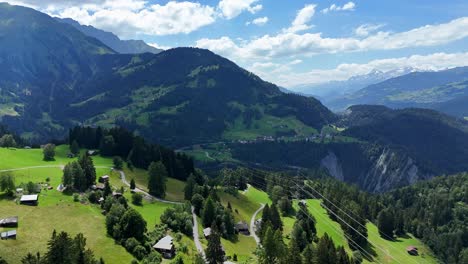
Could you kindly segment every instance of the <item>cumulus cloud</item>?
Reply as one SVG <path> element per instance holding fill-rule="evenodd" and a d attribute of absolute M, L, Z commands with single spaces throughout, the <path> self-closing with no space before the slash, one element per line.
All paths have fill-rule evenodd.
<path fill-rule="evenodd" d="M 53 10 L 49 9 L 50 14 L 63 18 L 68 17 L 76 20 L 82 24 L 88 25 L 92 25 L 98 28 L 113 32 L 123 37 L 130 37 L 138 34 L 157 35 L 168 35 L 192 32 L 200 28 L 214 23 L 216 19 L 216 13 L 215 8 L 197 3 L 184 1 L 180 2 L 171 1 L 163 5 L 158 4 L 150 5 L 145 1 L 135 0 L 107 0 L 100 4 L 88 4 Z"/>
<path fill-rule="evenodd" d="M 331 6 L 321 10 L 321 12 L 325 14 L 334 11 L 354 11 L 356 6 L 357 5 L 353 2 L 349 2 L 341 6 L 334 4 L 331 5 Z"/>
<path fill-rule="evenodd" d="M 218 5 L 218 7 L 221 11 L 222 15 L 227 19 L 232 19 L 236 17 L 242 13 L 242 12 L 247 11 L 253 14 L 254 14 L 259 11 L 264 7 L 261 4 L 253 5 L 260 0 L 221 0 Z"/>
<path fill-rule="evenodd" d="M 253 25 L 261 26 L 265 25 L 269 20 L 268 17 L 260 17 L 246 23 L 246 25 L 255 24 Z"/>
<path fill-rule="evenodd" d="M 284 30 L 286 32 L 293 33 L 303 31 L 311 28 L 312 26 L 308 24 L 314 15 L 315 13 L 316 4 L 310 4 L 305 6 L 305 7 L 298 11 L 296 16 L 290 27 Z"/>
<path fill-rule="evenodd" d="M 409 67 L 425 71 L 433 71 L 440 70 L 468 65 L 468 52 L 464 53 L 437 53 L 426 55 L 414 55 L 407 57 L 393 58 L 374 60 L 362 64 L 352 63 L 343 63 L 332 69 L 317 69 L 299 73 L 288 69 L 279 64 L 272 66 L 266 70 L 254 64 L 252 67 L 263 78 L 289 88 L 298 86 L 318 84 L 330 81 L 335 81 L 346 80 L 353 76 L 367 74 L 374 70 L 379 70 L 385 72 L 402 68 Z"/>
<path fill-rule="evenodd" d="M 397 33 L 387 32 L 379 32 L 370 35 L 364 38 L 355 38 L 351 37 L 343 38 L 337 38 L 325 37 L 320 33 L 292 33 L 286 30 L 276 35 L 266 35 L 240 43 L 236 43 L 228 37 L 224 37 L 219 39 L 204 39 L 196 42 L 196 46 L 204 48 L 208 48 L 223 55 L 227 56 L 234 60 L 246 58 L 257 59 L 268 59 L 284 57 L 307 56 L 318 54 L 365 51 L 374 50 L 390 50 L 417 47 L 435 46 L 445 44 L 468 37 L 468 17 L 462 17 L 443 24 L 428 25 L 402 32 Z M 226 51 L 225 46 L 229 42 L 230 49 Z"/>
<path fill-rule="evenodd" d="M 376 31 L 381 28 L 385 26 L 384 24 L 365 24 L 361 25 L 354 30 L 355 34 L 356 35 L 360 37 L 366 37 L 371 33 Z"/>

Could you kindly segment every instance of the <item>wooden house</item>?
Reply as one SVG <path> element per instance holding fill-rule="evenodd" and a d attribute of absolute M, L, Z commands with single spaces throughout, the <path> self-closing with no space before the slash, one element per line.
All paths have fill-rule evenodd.
<path fill-rule="evenodd" d="M 175 247 L 173 243 L 173 239 L 171 236 L 167 235 L 158 241 L 153 247 L 154 249 L 160 253 L 165 258 L 169 259 L 174 257 L 175 255 Z"/>
<path fill-rule="evenodd" d="M 20 199 L 20 204 L 26 205 L 30 205 L 37 206 L 38 204 L 38 202 L 39 196 L 36 194 L 32 195 L 22 195 Z"/>

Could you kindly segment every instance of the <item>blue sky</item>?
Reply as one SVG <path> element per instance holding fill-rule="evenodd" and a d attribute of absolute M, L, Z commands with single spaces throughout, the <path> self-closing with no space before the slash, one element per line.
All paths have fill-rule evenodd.
<path fill-rule="evenodd" d="M 9 3 L 27 5 L 54 16 L 70 17 L 82 23 L 113 32 L 123 39 L 134 38 L 140 39 L 159 47 L 195 46 L 209 49 L 232 60 L 267 80 L 289 88 L 299 90 L 303 87 L 333 80 L 344 80 L 352 76 L 365 74 L 375 69 L 385 71 L 406 67 L 422 70 L 439 70 L 468 64 L 468 1 L 416 0 L 412 1 L 394 0 L 374 0 L 336 1 L 320 0 L 313 1 L 295 0 L 208 0 L 203 1 L 107 0 L 16 0 Z"/>

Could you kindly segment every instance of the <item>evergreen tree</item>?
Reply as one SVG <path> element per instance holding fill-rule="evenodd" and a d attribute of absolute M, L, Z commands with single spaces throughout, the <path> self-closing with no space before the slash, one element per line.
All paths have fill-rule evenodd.
<path fill-rule="evenodd" d="M 63 175 L 62 179 L 64 187 L 69 188 L 73 187 L 74 183 L 72 166 L 71 163 L 69 163 L 65 165 L 63 171 Z"/>
<path fill-rule="evenodd" d="M 206 252 L 206 259 L 209 264 L 219 264 L 224 262 L 224 258 L 225 254 L 221 244 L 220 237 L 219 233 L 216 226 L 214 226 L 216 225 L 212 226 L 212 232 L 211 234 L 208 238 L 208 244 Z"/>
<path fill-rule="evenodd" d="M 321 264 L 333 264 L 337 263 L 337 257 L 336 250 L 334 244 L 332 240 L 328 235 L 326 232 L 319 240 L 317 244 L 317 248 L 316 252 L 317 258 L 317 262 Z"/>
<path fill-rule="evenodd" d="M 48 245 L 48 250 L 45 256 L 46 263 L 52 264 L 67 263 L 73 263 L 73 257 L 72 259 L 73 253 L 72 240 L 66 232 L 62 232 L 57 235 L 55 229 L 54 231 L 51 240 L 49 240 Z"/>
<path fill-rule="evenodd" d="M 130 182 L 130 189 L 133 190 L 136 188 L 136 184 L 134 178 L 132 178 Z"/>
<path fill-rule="evenodd" d="M 76 190 L 83 191 L 84 191 L 88 188 L 87 183 L 84 172 L 82 168 L 79 163 L 75 161 L 71 163 L 71 169 L 73 181 L 73 186 Z"/>
<path fill-rule="evenodd" d="M 165 165 L 160 161 L 158 162 L 152 162 L 149 167 L 148 171 L 149 175 L 148 187 L 150 194 L 154 195 L 158 197 L 163 198 L 165 197 L 166 187 L 166 182 L 168 175 Z"/>
<path fill-rule="evenodd" d="M 96 182 L 96 171 L 92 158 L 85 153 L 78 160 L 79 163 L 83 171 L 85 179 L 85 184 L 84 188 L 86 189 L 92 185 Z"/>
<path fill-rule="evenodd" d="M 191 204 L 193 205 L 195 213 L 198 215 L 200 215 L 200 213 L 203 207 L 204 197 L 199 194 L 198 193 L 194 195 L 193 196 L 191 200 Z"/>
<path fill-rule="evenodd" d="M 194 194 L 195 189 L 197 185 L 196 184 L 195 178 L 192 173 L 188 178 L 186 182 L 186 184 L 184 188 L 184 199 L 190 201 L 192 198 Z"/>
<path fill-rule="evenodd" d="M 281 218 L 277 208 L 275 204 L 274 204 L 270 207 L 269 214 L 269 219 L 271 223 L 274 230 L 283 230 L 283 226 Z"/>
<path fill-rule="evenodd" d="M 287 261 L 288 264 L 302 264 L 301 251 L 296 240 L 293 238 L 291 238 L 287 254 L 288 254 Z"/>
<path fill-rule="evenodd" d="M 216 215 L 215 216 L 216 210 L 215 205 L 211 197 L 209 197 L 206 201 L 203 208 L 203 213 L 202 218 L 204 227 L 212 226 L 210 225 L 214 222 Z"/>
<path fill-rule="evenodd" d="M 302 263 L 305 264 L 316 264 L 315 259 L 316 259 L 315 250 L 313 246 L 313 244 L 308 244 L 310 245 L 307 245 L 302 254 Z"/>
<path fill-rule="evenodd" d="M 80 151 L 79 145 L 78 144 L 76 140 L 73 140 L 72 144 L 70 146 L 70 152 L 75 155 L 78 155 Z"/>
<path fill-rule="evenodd" d="M 300 221 L 296 221 L 293 227 L 293 229 L 291 233 L 291 240 L 294 240 L 297 245 L 298 246 L 300 251 L 304 250 L 304 248 L 312 241 L 308 241 L 306 233 L 303 228 L 301 222 L 304 220 L 298 220 Z"/>
<path fill-rule="evenodd" d="M 123 164 L 124 162 L 120 156 L 114 156 L 113 159 L 113 168 L 117 170 L 122 170 L 123 168 Z"/>
<path fill-rule="evenodd" d="M 377 218 L 377 223 L 379 231 L 379 233 L 382 237 L 386 239 L 389 237 L 389 238 L 393 238 L 393 232 L 395 224 L 394 223 L 394 217 L 392 212 L 388 209 L 383 209 L 379 214 Z"/>
<path fill-rule="evenodd" d="M 28 253 L 26 256 L 21 259 L 21 263 L 24 264 L 41 264 L 42 261 L 41 260 L 40 254 L 38 253 L 35 255 Z M 1 261 L 0 264 L 2 264 Z M 4 263 L 6 264 L 6 262 Z"/>
<path fill-rule="evenodd" d="M 115 142 L 114 137 L 111 135 L 107 135 L 101 139 L 99 146 L 99 148 L 101 155 L 106 156 L 110 156 L 114 154 Z"/>
<path fill-rule="evenodd" d="M 351 260 L 347 254 L 343 246 L 341 246 L 337 248 L 337 264 L 352 264 Z"/>
<path fill-rule="evenodd" d="M 14 193 L 16 187 L 15 186 L 15 178 L 11 175 L 8 173 L 3 173 L 5 174 L 0 174 L 0 190 L 7 193 L 8 195 L 12 196 Z"/>
<path fill-rule="evenodd" d="M 103 197 L 107 197 L 111 195 L 112 195 L 112 191 L 109 181 L 106 181 L 105 184 L 103 193 Z"/>

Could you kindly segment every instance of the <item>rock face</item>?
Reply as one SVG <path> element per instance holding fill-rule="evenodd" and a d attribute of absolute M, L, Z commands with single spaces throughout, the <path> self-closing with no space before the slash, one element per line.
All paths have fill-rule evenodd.
<path fill-rule="evenodd" d="M 433 175 L 426 175 L 420 172 L 417 165 L 411 157 L 405 156 L 403 158 L 398 155 L 401 155 L 387 148 L 385 148 L 377 157 L 372 160 L 370 167 L 363 169 L 358 177 L 356 175 L 352 175 L 348 172 L 343 170 L 340 159 L 333 152 L 329 152 L 321 161 L 321 166 L 326 169 L 330 175 L 339 180 L 356 184 L 362 188 L 371 192 L 384 192 L 398 187 L 412 184 L 419 180 L 430 178 Z M 357 182 L 352 179 L 357 179 Z"/>
<path fill-rule="evenodd" d="M 327 156 L 321 160 L 321 166 L 327 169 L 328 173 L 338 180 L 344 181 L 343 169 L 337 157 L 333 152 L 329 152 Z"/>

